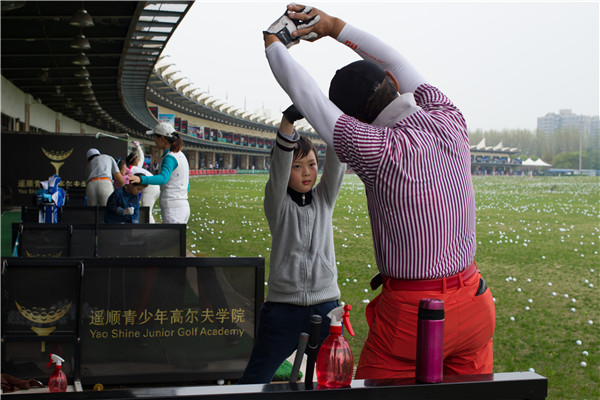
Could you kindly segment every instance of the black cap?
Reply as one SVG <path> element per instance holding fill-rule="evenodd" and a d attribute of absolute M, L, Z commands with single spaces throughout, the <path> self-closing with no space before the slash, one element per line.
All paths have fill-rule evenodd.
<path fill-rule="evenodd" d="M 335 104 L 346 114 L 351 116 L 355 116 L 383 81 L 386 75 L 386 72 L 373 63 L 362 60 L 351 63 L 337 71 L 330 84 L 329 95 L 330 100 Z"/>

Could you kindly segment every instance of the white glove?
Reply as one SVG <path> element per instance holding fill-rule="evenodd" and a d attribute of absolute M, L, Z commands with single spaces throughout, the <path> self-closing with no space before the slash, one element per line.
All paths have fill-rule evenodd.
<path fill-rule="evenodd" d="M 320 19 L 320 15 L 316 15 L 305 21 L 296 21 L 296 29 L 298 30 L 307 28 L 312 26 L 316 24 Z M 314 39 L 318 36 L 317 32 L 312 32 L 298 38 L 298 39 L 309 40 Z M 306 6 L 298 12 L 308 14 L 313 10 L 312 6 Z"/>
<path fill-rule="evenodd" d="M 127 207 L 129 208 L 124 208 L 123 211 L 123 215 L 133 215 L 134 213 L 134 207 Z"/>
<path fill-rule="evenodd" d="M 298 38 L 293 38 L 291 33 L 297 30 L 307 28 L 316 24 L 320 19 L 319 15 L 314 16 L 305 21 L 293 20 L 287 16 L 288 12 L 286 11 L 283 15 L 276 20 L 265 32 L 275 34 L 284 45 L 289 48 L 298 43 L 300 39 L 304 39 L 308 40 L 317 36 L 316 32 L 311 32 L 311 33 Z M 312 7 L 306 7 L 299 12 L 309 13 L 312 9 Z"/>

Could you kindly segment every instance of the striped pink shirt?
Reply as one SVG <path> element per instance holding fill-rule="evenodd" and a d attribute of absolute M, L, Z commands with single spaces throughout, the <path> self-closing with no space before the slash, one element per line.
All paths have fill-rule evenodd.
<path fill-rule="evenodd" d="M 461 113 L 446 96 L 433 86 L 424 83 L 414 93 L 415 101 L 422 109 L 388 128 L 366 124 L 346 115 L 339 117 L 334 130 L 334 146 L 340 160 L 349 164 L 365 184 L 377 265 L 382 274 L 398 279 L 433 279 L 455 274 L 463 270 L 473 261 L 476 250 L 475 231 L 475 202 L 470 170 L 470 154 L 466 124 Z"/>

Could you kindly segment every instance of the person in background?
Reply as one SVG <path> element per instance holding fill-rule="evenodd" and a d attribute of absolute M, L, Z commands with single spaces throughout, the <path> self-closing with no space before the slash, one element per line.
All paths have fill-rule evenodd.
<path fill-rule="evenodd" d="M 279 366 L 296 348 L 301 332 L 310 332 L 310 318 L 314 313 L 323 317 L 319 345 L 324 341 L 329 332 L 329 319 L 325 316 L 339 304 L 340 291 L 338 286 L 333 237 L 332 216 L 336 199 L 341 187 L 345 171 L 345 164 L 340 163 L 332 148 L 328 147 L 321 181 L 315 187 L 318 171 L 318 156 L 316 148 L 309 139 L 300 136 L 293 128 L 293 122 L 304 117 L 292 106 L 284 112 L 272 154 L 272 165 L 265 189 L 264 208 L 272 238 L 267 300 L 261 307 L 258 331 L 250 359 L 238 383 L 243 384 L 270 382 Z"/>
<path fill-rule="evenodd" d="M 105 206 L 108 198 L 114 190 L 113 181 L 114 179 L 115 185 L 124 186 L 124 179 L 119 170 L 116 162 L 111 156 L 99 153 L 101 152 L 94 148 L 90 148 L 86 154 L 88 161 L 84 173 L 86 177 L 86 206 Z"/>
<path fill-rule="evenodd" d="M 147 185 L 145 185 L 138 183 L 129 183 L 116 189 L 108 198 L 103 223 L 139 223 L 139 219 L 140 195 Z"/>
<path fill-rule="evenodd" d="M 139 141 L 133 141 L 134 149 L 132 152 L 137 157 L 135 165 L 138 167 L 145 169 L 150 170 L 151 166 L 147 165 L 146 166 L 144 152 L 142 147 Z"/>
<path fill-rule="evenodd" d="M 160 194 L 160 186 L 156 185 L 148 185 L 142 193 L 140 205 L 145 207 L 149 207 L 149 223 L 155 223 L 155 220 L 153 216 L 153 207 Z M 139 151 L 137 152 L 133 152 L 128 155 L 126 159 L 126 165 L 130 175 L 140 174 L 147 176 L 153 176 L 153 174 L 147 170 L 141 167 L 140 158 Z"/>
<path fill-rule="evenodd" d="M 183 145 L 183 141 L 172 125 L 166 122 L 160 122 L 155 128 L 146 132 L 149 135 L 153 135 L 155 143 L 159 148 L 163 150 L 161 167 L 159 175 L 149 176 L 143 176 L 139 177 L 135 175 L 130 178 L 130 181 L 134 183 L 141 183 L 147 185 L 160 185 L 160 202 L 163 223 L 172 224 L 186 224 L 190 215 L 190 209 L 188 200 L 189 178 L 189 165 L 186 157 L 182 151 Z"/>
<path fill-rule="evenodd" d="M 120 172 L 124 179 L 124 185 L 128 184 L 129 182 L 129 176 L 133 174 L 131 172 L 127 167 L 127 165 L 125 160 L 119 160 L 117 164 Z M 115 189 L 119 187 L 115 182 Z"/>
<path fill-rule="evenodd" d="M 373 290 L 383 284 L 381 292 L 366 308 L 369 333 L 360 356 L 355 377 L 359 379 L 415 378 L 417 311 L 420 298 L 438 298 L 445 302 L 444 375 L 492 373 L 495 312 L 493 298 L 474 262 L 476 250 L 475 229 L 475 198 L 470 173 L 470 152 L 466 122 L 461 112 L 444 93 L 432 85 L 397 51 L 376 37 L 315 8 L 290 3 L 284 14 L 263 33 L 267 59 L 277 81 L 328 146 L 333 146 L 340 160 L 347 163 L 363 182 L 365 186 L 377 265 L 380 272 L 371 282 Z M 321 91 L 313 78 L 291 56 L 287 49 L 303 39 L 312 41 L 328 36 L 353 50 L 362 60 L 351 63 L 337 71 L 331 82 L 328 99 Z"/>

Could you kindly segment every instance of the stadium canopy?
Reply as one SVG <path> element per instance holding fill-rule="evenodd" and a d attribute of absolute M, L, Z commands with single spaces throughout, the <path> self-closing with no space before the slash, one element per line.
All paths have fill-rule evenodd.
<path fill-rule="evenodd" d="M 520 149 L 516 148 L 505 147 L 502 141 L 497 144 L 498 145 L 492 146 L 487 146 L 485 137 L 477 144 L 470 146 L 471 151 L 493 152 L 514 153 L 518 153 Z"/>
<path fill-rule="evenodd" d="M 76 121 L 108 130 L 141 136 L 146 129 L 153 126 L 156 121 L 148 110 L 146 102 L 146 87 L 156 62 L 170 37 L 191 6 L 193 1 L 138 2 L 134 1 L 1 1 L 1 75 L 32 98 L 31 102 L 38 102 Z"/>

